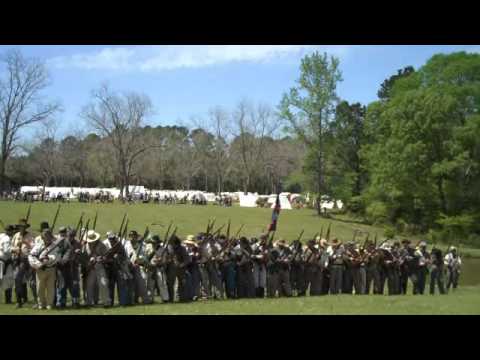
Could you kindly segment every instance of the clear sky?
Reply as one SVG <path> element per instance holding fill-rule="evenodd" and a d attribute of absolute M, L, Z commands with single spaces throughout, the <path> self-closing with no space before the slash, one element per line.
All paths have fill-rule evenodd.
<path fill-rule="evenodd" d="M 116 90 L 132 90 L 146 93 L 151 99 L 156 113 L 147 121 L 152 125 L 186 124 L 194 116 L 204 116 L 210 108 L 218 105 L 230 109 L 242 98 L 277 106 L 283 92 L 293 86 L 299 74 L 300 59 L 304 55 L 315 50 L 323 51 L 339 57 L 343 79 L 338 88 L 338 96 L 351 102 L 359 102 L 366 104 L 376 99 L 380 84 L 399 69 L 412 64 L 416 68 L 422 65 L 434 54 L 461 51 L 480 52 L 480 46 L 425 46 L 421 45 L 409 46 L 314 46 L 286 45 L 158 46 L 18 46 L 24 55 L 36 57 L 45 61 L 51 74 L 52 84 L 45 92 L 48 97 L 59 100 L 65 110 L 58 116 L 61 134 L 82 127 L 79 112 L 89 100 L 91 90 L 96 88 L 103 82 L 107 82 Z M 0 46 L 1 53 L 12 46 Z"/>

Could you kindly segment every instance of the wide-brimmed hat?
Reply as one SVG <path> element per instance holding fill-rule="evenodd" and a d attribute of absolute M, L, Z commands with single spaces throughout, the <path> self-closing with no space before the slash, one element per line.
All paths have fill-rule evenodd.
<path fill-rule="evenodd" d="M 101 236 L 99 236 L 101 235 L 93 230 L 89 230 L 85 236 L 84 235 L 84 239 L 87 243 L 91 243 L 99 240 Z"/>
<path fill-rule="evenodd" d="M 427 245 L 426 241 L 421 241 L 419 244 L 420 248 L 421 247 L 427 246 Z"/>
<path fill-rule="evenodd" d="M 42 221 L 40 224 L 40 231 L 43 231 L 45 229 L 49 229 L 50 227 L 48 222 L 46 221 Z"/>
<path fill-rule="evenodd" d="M 450 246 L 449 251 L 456 251 L 457 250 L 455 246 Z"/>
<path fill-rule="evenodd" d="M 286 241 L 284 239 L 280 239 L 277 241 L 277 245 L 286 246 Z"/>
<path fill-rule="evenodd" d="M 65 233 L 67 232 L 67 228 L 64 226 L 62 226 L 60 227 L 58 232 L 61 233 Z"/>
<path fill-rule="evenodd" d="M 109 231 L 105 234 L 107 235 L 107 239 L 114 239 L 116 238 L 116 234 L 112 231 Z"/>
<path fill-rule="evenodd" d="M 188 240 L 188 239 L 184 241 L 185 246 L 186 245 L 197 246 L 197 243 L 192 240 Z"/>
<path fill-rule="evenodd" d="M 189 235 L 186 237 L 186 241 L 189 241 L 194 242 L 195 240 L 195 236 L 193 235 Z"/>

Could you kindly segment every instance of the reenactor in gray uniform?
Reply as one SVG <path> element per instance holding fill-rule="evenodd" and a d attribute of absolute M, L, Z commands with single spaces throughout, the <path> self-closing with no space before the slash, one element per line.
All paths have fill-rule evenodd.
<path fill-rule="evenodd" d="M 415 267 L 415 263 L 414 250 L 410 245 L 410 241 L 406 239 L 402 241 L 403 248 L 400 251 L 400 261 L 399 259 L 400 267 L 400 294 L 407 294 L 408 281 L 409 277 L 413 282 L 412 274 Z"/>
<path fill-rule="evenodd" d="M 374 242 L 368 242 L 366 246 L 366 254 L 365 258 L 366 266 L 366 289 L 365 293 L 370 295 L 370 289 L 372 289 L 373 294 L 380 294 L 380 280 L 379 263 L 380 259 L 379 252 L 375 247 Z"/>
<path fill-rule="evenodd" d="M 348 242 L 345 246 L 345 250 L 343 260 L 343 275 L 342 280 L 341 293 L 346 294 L 353 294 L 353 279 L 352 262 L 353 256 L 350 256 L 354 245 L 353 242 Z"/>
<path fill-rule="evenodd" d="M 38 305 L 38 309 L 44 309 L 51 310 L 54 304 L 56 272 L 56 263 L 58 259 L 58 247 L 53 243 L 54 237 L 50 229 L 46 229 L 41 233 L 42 241 L 37 243 L 30 252 L 28 259 L 31 267 L 36 270 L 38 297 L 39 301 Z"/>
<path fill-rule="evenodd" d="M 103 258 L 108 250 L 104 243 L 100 241 L 100 235 L 93 230 L 89 230 L 84 237 L 84 247 L 82 251 L 82 259 L 85 266 L 86 284 L 86 305 L 87 307 L 95 305 L 95 296 L 98 290 L 99 302 L 106 308 L 111 306 L 111 301 L 109 292 L 108 279 L 105 267 L 103 263 Z"/>
<path fill-rule="evenodd" d="M 208 277 L 210 289 L 210 294 L 213 294 L 213 299 L 223 299 L 224 295 L 224 291 L 221 274 L 220 267 L 220 261 L 219 257 L 222 249 L 222 247 L 219 242 L 216 242 L 214 238 L 210 237 L 211 238 L 207 239 L 208 243 L 206 249 L 209 260 L 207 264 Z M 225 244 L 226 238 L 220 235 L 219 241 Z"/>
<path fill-rule="evenodd" d="M 147 273 L 145 267 L 148 262 L 145 247 L 144 239 L 141 239 L 137 231 L 133 230 L 129 234 L 130 241 L 126 248 L 127 254 L 130 260 L 130 272 L 133 278 L 132 281 L 133 288 L 130 288 L 130 296 L 133 297 L 133 303 L 136 304 L 139 302 L 139 298 L 141 298 L 143 304 L 151 304 L 153 294 L 149 294 L 147 287 Z"/>
<path fill-rule="evenodd" d="M 291 246 L 292 256 L 290 276 L 293 292 L 298 296 L 305 296 L 306 292 L 305 279 L 305 267 L 303 257 L 303 249 L 302 244 L 299 240 L 295 240 Z"/>
<path fill-rule="evenodd" d="M 191 262 L 191 258 L 188 254 L 187 249 L 181 244 L 181 240 L 175 236 L 172 240 L 176 273 L 176 278 L 178 286 L 178 296 L 180 302 L 187 302 L 192 301 L 194 295 L 192 287 L 191 275 L 189 271 L 189 266 Z"/>
<path fill-rule="evenodd" d="M 426 283 L 426 279 L 428 272 L 428 267 L 430 260 L 430 254 L 426 251 L 427 244 L 425 241 L 421 241 L 418 248 L 415 252 L 415 256 L 417 259 L 418 263 L 417 267 L 416 276 L 417 285 L 414 291 L 414 295 L 419 294 L 423 295 L 424 293 Z"/>
<path fill-rule="evenodd" d="M 239 246 L 237 249 L 237 298 L 254 298 L 255 296 L 254 280 L 253 275 L 253 263 L 251 257 L 253 251 L 249 243 L 247 238 L 241 237 Z M 267 280 L 267 287 L 268 285 L 268 278 Z"/>
<path fill-rule="evenodd" d="M 356 244 L 353 249 L 353 257 L 351 261 L 351 265 L 353 281 L 354 289 L 356 295 L 364 295 L 366 291 L 366 279 L 365 258 L 366 254 L 364 248 L 359 248 L 358 244 Z"/>
<path fill-rule="evenodd" d="M 279 250 L 279 256 L 278 261 L 279 265 L 278 280 L 279 296 L 284 296 L 288 297 L 292 296 L 292 290 L 290 280 L 290 265 L 292 258 L 292 253 L 290 249 L 287 245 L 285 239 L 281 239 L 277 242 L 277 246 Z"/>
<path fill-rule="evenodd" d="M 5 304 L 12 304 L 12 293 L 14 282 L 14 272 L 12 260 L 11 247 L 11 240 L 16 230 L 13 225 L 6 225 L 4 233 L 0 234 L 0 289 L 4 290 L 5 300 Z"/>
<path fill-rule="evenodd" d="M 171 245 L 168 245 L 160 242 L 159 246 L 156 251 L 155 254 L 151 260 L 151 264 L 154 268 L 156 272 L 156 276 L 155 279 L 160 292 L 160 297 L 164 303 L 168 302 L 170 299 L 168 288 L 167 277 L 167 265 L 169 250 L 171 253 Z M 160 239 L 157 240 L 160 241 Z"/>
<path fill-rule="evenodd" d="M 210 253 L 210 247 L 206 236 L 198 236 L 198 243 L 194 245 L 197 247 L 197 251 L 198 259 L 192 257 L 192 261 L 198 263 L 199 278 L 198 281 L 198 290 L 196 283 L 195 275 L 192 271 L 192 279 L 194 290 L 195 295 L 199 297 L 202 296 L 203 298 L 210 299 L 211 297 L 211 288 L 209 272 L 209 266 L 211 254 Z M 194 236 L 189 234 L 185 243 L 194 241 Z"/>
<path fill-rule="evenodd" d="M 399 259 L 400 254 L 399 253 L 399 243 L 396 241 L 391 249 L 386 249 L 386 255 L 384 261 L 386 271 L 388 290 L 388 295 L 396 295 L 400 294 Z"/>
<path fill-rule="evenodd" d="M 438 286 L 440 294 L 445 294 L 444 282 L 443 278 L 444 270 L 444 261 L 441 250 L 434 246 L 431 252 L 431 265 L 430 290 L 430 294 L 434 295 L 435 291 L 435 287 Z"/>
<path fill-rule="evenodd" d="M 24 219 L 20 219 L 19 223 L 17 226 L 18 232 L 13 235 L 11 246 L 12 261 L 15 269 L 15 289 L 17 304 L 17 308 L 22 307 L 27 301 L 27 282 L 29 282 L 34 298 L 35 303 L 34 308 L 38 308 L 36 286 L 36 280 L 32 279 L 32 275 L 34 272 L 29 263 L 28 258 L 30 252 L 34 246 L 34 239 L 31 233 L 26 230 L 31 226 Z"/>
<path fill-rule="evenodd" d="M 67 299 L 67 281 L 70 276 L 70 264 L 69 264 L 72 253 L 72 249 L 70 243 L 67 239 L 67 227 L 60 227 L 59 232 L 57 237 L 57 241 L 59 241 L 58 250 L 57 270 L 56 283 L 56 308 L 65 308 Z"/>
<path fill-rule="evenodd" d="M 201 295 L 201 288 L 202 280 L 199 261 L 201 256 L 197 245 L 194 241 L 189 239 L 190 238 L 194 239 L 193 235 L 189 235 L 187 239 L 183 243 L 186 248 L 188 255 L 190 258 L 190 262 L 188 266 L 188 270 L 190 274 L 191 278 L 191 283 L 193 295 L 193 300 L 196 301 Z M 203 292 L 203 297 L 208 299 L 206 291 L 208 291 L 208 274 L 205 268 L 204 279 L 206 282 L 202 288 Z"/>
<path fill-rule="evenodd" d="M 315 296 L 321 294 L 322 286 L 322 275 L 321 270 L 319 267 L 318 259 L 320 258 L 319 250 L 316 248 L 314 239 L 312 239 L 307 242 L 307 247 L 304 252 L 305 273 L 306 285 L 306 289 L 309 289 L 310 296 Z"/>
<path fill-rule="evenodd" d="M 120 240 L 113 231 L 109 231 L 107 234 L 107 239 L 102 242 L 108 250 L 102 259 L 108 279 L 108 285 L 110 301 L 110 305 L 114 307 L 115 301 L 115 289 L 117 289 L 118 298 L 120 306 L 126 306 L 130 305 L 128 289 L 128 281 L 132 279 L 132 276 L 129 269 L 129 263 L 126 251 Z"/>
<path fill-rule="evenodd" d="M 280 255 L 280 251 L 277 246 L 270 245 L 268 249 L 267 262 L 266 266 L 267 272 L 267 297 L 271 298 L 275 297 L 279 291 L 279 271 L 280 265 L 279 261 Z"/>
<path fill-rule="evenodd" d="M 343 288 L 342 286 L 344 267 L 345 269 L 345 250 L 343 246 L 337 239 L 332 239 L 332 250 L 333 252 L 330 259 L 331 268 L 330 269 L 330 294 L 340 294 Z"/>
<path fill-rule="evenodd" d="M 447 270 L 447 283 L 446 288 L 447 294 L 450 289 L 453 285 L 453 290 L 457 289 L 460 273 L 462 261 L 455 247 L 451 246 L 448 252 L 445 256 L 444 260 L 444 264 Z"/>
<path fill-rule="evenodd" d="M 261 298 L 265 298 L 265 290 L 267 286 L 267 271 L 266 264 L 268 260 L 268 256 L 267 237 L 264 235 L 262 235 L 259 242 L 252 245 L 253 274 L 254 280 L 255 293 L 256 297 Z"/>

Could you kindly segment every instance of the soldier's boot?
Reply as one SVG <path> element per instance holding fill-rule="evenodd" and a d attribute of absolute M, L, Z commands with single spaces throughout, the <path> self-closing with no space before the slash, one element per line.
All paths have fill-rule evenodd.
<path fill-rule="evenodd" d="M 22 302 L 23 303 L 27 303 L 28 301 L 28 296 L 27 285 L 28 284 L 24 283 L 22 285 L 23 290 L 22 288 L 22 293 L 24 294 L 22 300 L 21 298 Z"/>
<path fill-rule="evenodd" d="M 11 304 L 12 302 L 12 288 L 10 288 L 5 290 L 5 304 Z"/>
<path fill-rule="evenodd" d="M 260 298 L 264 298 L 265 296 L 265 289 L 264 287 L 260 287 L 259 290 L 259 296 Z"/>
<path fill-rule="evenodd" d="M 80 308 L 80 305 L 79 298 L 72 298 L 72 307 L 76 309 Z"/>

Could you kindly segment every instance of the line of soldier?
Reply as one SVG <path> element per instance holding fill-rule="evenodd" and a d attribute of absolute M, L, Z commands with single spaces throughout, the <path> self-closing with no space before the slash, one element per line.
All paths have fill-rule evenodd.
<path fill-rule="evenodd" d="M 147 232 L 142 236 L 136 231 L 114 233 L 110 231 L 103 240 L 95 230 L 80 229 L 78 237 L 77 230 L 69 227 L 61 227 L 56 236 L 46 221 L 41 223 L 40 235 L 35 237 L 28 230 L 30 226 L 24 218 L 16 226 L 8 225 L 0 238 L 0 261 L 1 287 L 5 292 L 5 302 L 11 303 L 14 287 L 18 308 L 27 302 L 27 285 L 29 285 L 35 302 L 34 307 L 39 309 L 64 308 L 67 304 L 67 292 L 70 296 L 72 307 L 114 306 L 116 296 L 118 305 L 152 304 L 157 294 L 163 302 L 187 302 L 200 299 L 251 298 L 337 294 L 384 294 L 385 283 L 389 295 L 406 294 L 409 278 L 413 286 L 413 294 L 424 294 L 427 276 L 430 271 L 430 293 L 434 295 L 436 286 L 442 294 L 457 287 L 462 262 L 455 247 L 450 247 L 445 257 L 436 246 L 428 253 L 426 241 L 422 241 L 415 247 L 406 239 L 402 243 L 386 241 L 377 247 L 373 242 L 365 242 L 363 247 L 354 242 L 343 243 L 335 238 L 331 242 L 319 236 L 303 245 L 299 237 L 289 245 L 283 238 L 273 243 L 273 237 L 267 234 L 249 240 L 245 237 L 229 236 L 230 223 L 226 234 L 206 232 L 188 236 L 183 242 L 176 234 L 176 229 L 170 236 L 168 231 L 163 242 L 158 235 L 150 236 Z M 444 272 L 448 281 L 444 287 Z"/>

